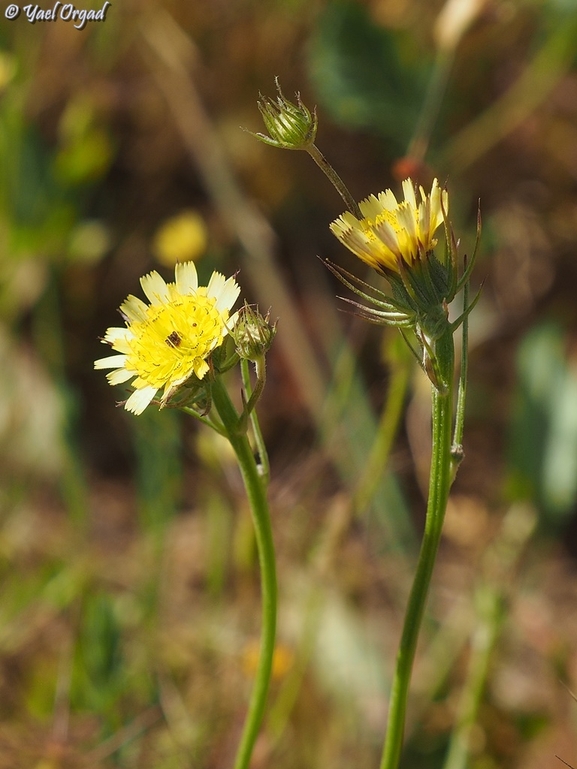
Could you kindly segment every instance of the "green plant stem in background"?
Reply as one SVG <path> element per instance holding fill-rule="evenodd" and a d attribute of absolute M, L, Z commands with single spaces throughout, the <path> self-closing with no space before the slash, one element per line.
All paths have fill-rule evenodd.
<path fill-rule="evenodd" d="M 498 635 L 503 614 L 503 597 L 501 591 L 491 585 L 485 584 L 478 587 L 475 596 L 475 603 L 478 619 L 478 624 L 472 636 L 468 674 L 459 704 L 458 720 L 452 734 L 444 769 L 465 769 L 468 761 L 470 736 L 479 709 L 486 684 L 492 650 Z"/>
<path fill-rule="evenodd" d="M 441 379 L 447 384 L 446 390 L 442 392 L 433 387 L 432 392 L 432 451 L 428 500 L 425 527 L 417 568 L 407 608 L 391 691 L 387 728 L 380 769 L 397 769 L 402 749 L 409 687 L 414 658 L 429 587 L 441 536 L 447 501 L 452 479 L 452 458 L 453 384 L 454 350 L 452 333 L 449 328 L 436 343 L 436 352 Z"/>
<path fill-rule="evenodd" d="M 393 444 L 402 416 L 404 404 L 408 388 L 413 362 L 408 349 L 400 336 L 396 333 L 395 340 L 390 345 L 389 355 L 391 367 L 391 378 L 388 389 L 386 401 L 378 425 L 377 434 L 370 451 L 365 468 L 354 493 L 353 506 L 356 513 L 361 514 L 366 510 L 374 496 L 382 475 L 386 470 L 388 461 Z"/>
<path fill-rule="evenodd" d="M 512 583 L 512 576 L 528 542 L 534 531 L 537 520 L 535 512 L 530 506 L 516 504 L 511 507 L 504 518 L 498 535 L 484 555 L 474 599 L 477 623 L 471 637 L 467 676 L 457 708 L 456 723 L 452 733 L 448 751 L 443 769 L 464 769 L 469 763 L 471 733 L 476 722 L 487 682 L 492 652 L 499 635 L 505 613 L 508 588 Z"/>
<path fill-rule="evenodd" d="M 438 162 L 446 168 L 457 169 L 462 172 L 482 157 L 520 125 L 540 106 L 572 65 L 575 55 L 575 38 L 577 34 L 577 20 L 573 12 L 566 17 L 565 23 L 551 25 L 551 32 L 535 55 L 515 82 L 507 90 L 476 118 L 448 140 L 445 146 L 440 151 Z"/>
<path fill-rule="evenodd" d="M 42 297 L 39 301 L 33 313 L 33 329 L 36 345 L 56 386 L 62 410 L 61 426 L 62 468 L 60 476 L 60 486 L 62 497 L 68 513 L 80 530 L 87 526 L 88 501 L 88 492 L 82 464 L 81 453 L 79 449 L 77 416 L 78 406 L 72 389 L 67 381 L 65 371 L 65 357 L 60 300 L 57 287 L 60 277 L 57 273 L 53 273 Z"/>
<path fill-rule="evenodd" d="M 216 376 L 212 388 L 212 398 L 238 462 L 250 505 L 256 536 L 261 578 L 262 606 L 262 622 L 260 656 L 248 712 L 233 769 L 248 769 L 252 753 L 264 713 L 271 675 L 275 641 L 277 605 L 277 590 L 275 556 L 265 484 L 259 472 L 246 432 L 240 429 L 241 420 L 220 378 Z"/>
<path fill-rule="evenodd" d="M 406 153 L 408 157 L 422 163 L 427 153 L 431 137 L 444 97 L 451 69 L 454 59 L 454 50 L 440 49 L 437 53 L 430 77 L 424 102 L 415 131 Z"/>

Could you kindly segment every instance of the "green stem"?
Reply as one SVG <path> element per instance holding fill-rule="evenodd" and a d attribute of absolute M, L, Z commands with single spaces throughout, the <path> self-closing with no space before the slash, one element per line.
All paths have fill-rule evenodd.
<path fill-rule="evenodd" d="M 380 769 L 397 769 L 402 750 L 408 693 L 413 663 L 429 587 L 440 540 L 447 501 L 452 478 L 451 467 L 451 442 L 452 436 L 454 351 L 452 335 L 449 330 L 437 342 L 435 351 L 441 377 L 448 384 L 444 393 L 432 387 L 432 452 L 428 501 L 424 534 L 416 572 L 407 607 L 391 692 L 387 728 Z"/>
<path fill-rule="evenodd" d="M 463 448 L 462 444 L 463 438 L 466 395 L 468 370 L 468 315 L 467 311 L 469 304 L 469 280 L 464 284 L 463 293 L 463 312 L 465 316 L 463 320 L 462 329 L 461 361 L 454 430 L 452 451 L 453 473 L 454 477 L 463 458 Z"/>
<path fill-rule="evenodd" d="M 326 159 L 322 153 L 315 144 L 311 144 L 306 150 L 311 157 L 331 182 L 341 196 L 346 205 L 349 210 L 358 220 L 362 220 L 363 216 L 357 203 L 349 191 L 344 182 L 338 174 Z"/>
<path fill-rule="evenodd" d="M 388 389 L 387 399 L 380 418 L 376 437 L 370 451 L 365 468 L 355 491 L 353 499 L 353 506 L 357 514 L 361 514 L 366 510 L 374 496 L 382 475 L 385 470 L 401 418 L 412 369 L 412 362 L 409 351 L 404 345 L 397 351 L 392 352 L 391 371 L 391 379 Z M 403 340 L 396 334 L 393 345 Z"/>
<path fill-rule="evenodd" d="M 266 365 L 264 355 L 255 364 L 257 379 L 257 383 L 253 391 L 250 380 L 249 363 L 246 359 L 241 361 L 241 372 L 243 384 L 246 392 L 249 398 L 246 408 L 248 411 L 250 403 L 253 403 L 253 397 L 257 394 L 254 404 L 250 410 L 250 418 L 254 436 L 255 446 L 258 456 L 258 465 L 259 473 L 266 487 L 270 478 L 270 467 L 267 449 L 262 433 L 256 410 L 254 406 L 262 393 L 266 379 Z"/>
<path fill-rule="evenodd" d="M 264 482 L 260 476 L 252 450 L 245 432 L 239 430 L 239 416 L 220 378 L 216 377 L 212 387 L 213 402 L 223 424 L 238 461 L 250 505 L 256 536 L 261 576 L 262 610 L 262 622 L 260 656 L 247 716 L 233 769 L 248 769 L 252 753 L 264 713 L 271 675 L 275 641 L 277 593 L 275 556 L 269 512 Z"/>
<path fill-rule="evenodd" d="M 188 406 L 179 406 L 180 410 L 215 430 L 218 434 L 224 437 L 228 437 L 228 434 L 225 428 L 220 424 L 208 417 L 201 414 L 193 408 Z"/>

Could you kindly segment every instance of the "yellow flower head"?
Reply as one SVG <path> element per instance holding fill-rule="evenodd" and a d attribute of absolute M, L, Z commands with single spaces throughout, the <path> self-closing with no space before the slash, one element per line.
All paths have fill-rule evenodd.
<path fill-rule="evenodd" d="M 111 385 L 121 384 L 135 377 L 131 384 L 135 389 L 126 402 L 124 408 L 135 414 L 141 414 L 162 387 L 161 406 L 165 405 L 176 389 L 194 375 L 201 380 L 209 370 L 207 359 L 213 350 L 221 344 L 236 320 L 236 316 L 229 317 L 229 312 L 238 297 L 240 290 L 234 278 L 225 279 L 219 272 L 213 272 L 207 287 L 199 287 L 196 269 L 193 262 L 175 265 L 175 283 L 167 283 L 155 270 L 141 279 L 141 285 L 150 305 L 130 294 L 120 307 L 126 323 L 126 328 L 108 328 L 103 341 L 111 345 L 118 354 L 95 361 L 95 369 L 115 369 L 106 375 Z"/>
<path fill-rule="evenodd" d="M 359 220 L 351 212 L 346 212 L 330 225 L 331 231 L 347 248 L 372 267 L 380 271 L 387 270 L 399 272 L 398 260 L 402 259 L 410 266 L 415 260 L 433 249 L 437 242 L 433 235 L 443 221 L 443 210 L 447 213 L 449 204 L 447 191 L 440 189 L 436 178 L 433 182 L 429 196 L 421 186 L 419 189 L 421 201 L 417 199 L 412 179 L 406 179 L 402 184 L 405 200 L 399 203 L 391 190 L 382 191 L 378 196 L 372 195 L 358 205 L 364 219 Z"/>
<path fill-rule="evenodd" d="M 196 262 L 206 249 L 207 243 L 207 229 L 204 220 L 200 214 L 193 210 L 187 210 L 165 221 L 155 234 L 153 244 L 154 253 L 160 263 L 165 266 L 172 267 L 178 262 L 191 260 Z"/>

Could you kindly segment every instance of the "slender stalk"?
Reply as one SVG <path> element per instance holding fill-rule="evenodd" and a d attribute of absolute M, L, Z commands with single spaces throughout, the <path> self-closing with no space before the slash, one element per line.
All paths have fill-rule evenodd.
<path fill-rule="evenodd" d="M 344 182 L 314 143 L 308 146 L 306 150 L 315 162 L 331 182 L 342 198 L 350 212 L 358 219 L 362 220 L 363 216 L 357 203 L 349 191 Z"/>
<path fill-rule="evenodd" d="M 477 616 L 477 625 L 472 635 L 468 670 L 457 711 L 456 724 L 453 731 L 443 769 L 463 769 L 469 765 L 470 743 L 471 732 L 476 721 L 486 686 L 492 653 L 503 621 L 508 589 L 512 582 L 511 578 L 527 543 L 535 529 L 536 519 L 535 511 L 531 507 L 516 503 L 509 510 L 503 519 L 500 532 L 484 555 L 479 579 L 475 592 L 474 602 Z"/>
<path fill-rule="evenodd" d="M 502 591 L 491 585 L 485 583 L 476 590 L 475 603 L 479 619 L 471 640 L 471 647 L 468 674 L 458 707 L 458 721 L 452 734 L 447 755 L 443 769 L 463 769 L 467 766 L 470 747 L 470 737 L 484 693 L 492 651 L 497 638 L 503 611 L 503 600 Z"/>
<path fill-rule="evenodd" d="M 186 406 L 179 406 L 180 410 L 215 430 L 218 434 L 224 437 L 228 437 L 228 434 L 225 428 L 211 418 L 200 414 L 193 408 Z"/>
<path fill-rule="evenodd" d="M 401 418 L 412 368 L 409 351 L 404 346 L 401 351 L 395 352 L 391 355 L 392 373 L 386 402 L 381 415 L 375 439 L 370 451 L 365 468 L 355 491 L 353 501 L 353 506 L 357 514 L 363 513 L 371 502 L 382 475 L 385 470 Z M 398 334 L 395 342 L 399 341 Z"/>
<path fill-rule="evenodd" d="M 275 641 L 276 623 L 277 590 L 274 546 L 265 486 L 258 469 L 246 432 L 239 430 L 240 418 L 220 378 L 216 377 L 212 387 L 213 403 L 225 428 L 227 436 L 235 452 L 249 501 L 255 529 L 261 577 L 262 611 L 262 622 L 260 655 L 248 711 L 241 739 L 234 764 L 234 769 L 248 769 L 252 753 L 264 713 L 271 675 Z"/>
<path fill-rule="evenodd" d="M 429 487 L 429 493 L 424 534 L 415 577 L 408 602 L 392 686 L 387 727 L 380 769 L 397 769 L 402 751 L 408 693 L 412 669 L 419 633 L 441 534 L 446 506 L 452 478 L 451 467 L 451 440 L 452 436 L 454 351 L 452 335 L 449 329 L 437 343 L 436 352 L 441 377 L 447 384 L 447 390 L 442 393 L 433 386 L 432 393 L 432 452 Z"/>
<path fill-rule="evenodd" d="M 258 454 L 258 462 L 257 466 L 261 477 L 266 487 L 270 478 L 270 467 L 267 449 L 262 433 L 256 410 L 254 407 L 250 411 L 250 419 L 253 431 L 256 450 Z M 250 380 L 249 363 L 246 359 L 241 361 L 241 373 L 244 387 L 249 400 L 246 406 L 247 410 L 256 392 L 260 398 L 266 379 L 266 364 L 264 356 L 255 363 L 257 378 L 257 384 L 253 391 Z"/>
<path fill-rule="evenodd" d="M 417 125 L 406 154 L 408 158 L 423 162 L 426 155 L 431 137 L 443 99 L 454 58 L 454 50 L 439 49 L 437 53 L 420 116 Z"/>
<path fill-rule="evenodd" d="M 462 325 L 461 361 L 454 430 L 452 451 L 453 471 L 454 476 L 463 457 L 463 448 L 462 444 L 463 438 L 468 366 L 468 316 L 467 311 L 469 304 L 469 281 L 467 281 L 463 288 L 463 311 L 465 314 Z"/>
<path fill-rule="evenodd" d="M 513 84 L 483 112 L 449 140 L 436 156 L 438 167 L 457 169 L 462 172 L 478 160 L 519 126 L 542 104 L 572 65 L 574 58 L 574 43 L 577 32 L 577 17 L 566 15 L 565 22 L 551 25 L 551 31 L 541 47 L 527 64 L 524 70 Z"/>

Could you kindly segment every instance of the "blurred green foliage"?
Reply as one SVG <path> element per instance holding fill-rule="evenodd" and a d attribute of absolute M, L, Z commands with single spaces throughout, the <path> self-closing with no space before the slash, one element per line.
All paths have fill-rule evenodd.
<path fill-rule="evenodd" d="M 566 358 L 563 333 L 559 326 L 548 322 L 534 327 L 521 342 L 517 358 L 518 389 L 514 401 L 511 429 L 508 467 L 510 472 L 509 491 L 513 498 L 532 500 L 542 509 L 546 524 L 557 527 L 565 522 L 577 504 L 577 368 Z"/>
<path fill-rule="evenodd" d="M 394 31 L 377 24 L 371 17 L 368 7 L 356 2 L 339 2 L 328 3 L 318 18 L 315 32 L 309 43 L 309 72 L 323 109 L 335 120 L 350 129 L 364 129 L 390 142 L 390 152 L 403 153 L 417 121 L 433 61 L 431 52 L 423 51 L 412 30 Z"/>
<path fill-rule="evenodd" d="M 91 712 L 106 714 L 108 731 L 118 727 L 122 722 L 122 710 L 116 713 L 118 706 L 122 707 L 122 696 L 128 689 L 126 660 L 123 659 L 121 627 L 115 614 L 112 596 L 104 592 L 97 591 L 86 594 L 81 610 L 75 665 L 73 669 L 71 699 L 74 707 Z"/>

